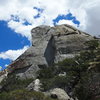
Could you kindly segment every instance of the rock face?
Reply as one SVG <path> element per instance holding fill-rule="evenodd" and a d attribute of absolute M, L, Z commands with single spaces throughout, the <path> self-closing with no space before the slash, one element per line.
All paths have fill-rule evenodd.
<path fill-rule="evenodd" d="M 94 38 L 88 34 L 85 33 L 69 25 L 61 25 L 53 27 L 47 26 L 41 25 L 43 26 L 39 26 L 33 29 L 32 28 L 31 34 L 32 32 L 32 46 L 23 54 L 9 66 L 8 70 L 9 74 L 13 72 L 21 78 L 23 79 L 28 78 L 34 78 L 38 75 L 36 73 L 40 68 L 49 67 L 47 66 L 52 66 L 52 64 L 62 60 L 66 58 L 67 57 L 73 57 L 81 51 L 87 49 L 87 48 L 84 43 Z"/>

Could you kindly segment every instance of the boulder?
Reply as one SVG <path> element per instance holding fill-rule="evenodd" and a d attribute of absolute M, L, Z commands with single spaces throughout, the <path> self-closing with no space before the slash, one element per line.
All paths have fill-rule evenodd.
<path fill-rule="evenodd" d="M 63 100 L 74 100 L 68 96 L 68 95 L 63 89 L 59 88 L 55 88 L 51 90 L 46 94 L 49 96 L 54 99 Z"/>
<path fill-rule="evenodd" d="M 36 79 L 28 85 L 26 89 L 30 90 L 39 91 L 40 91 L 41 87 L 41 84 L 39 79 Z"/>

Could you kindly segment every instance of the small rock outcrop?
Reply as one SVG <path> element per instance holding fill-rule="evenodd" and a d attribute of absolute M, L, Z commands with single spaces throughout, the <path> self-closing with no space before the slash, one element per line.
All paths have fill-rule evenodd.
<path fill-rule="evenodd" d="M 40 91 L 41 87 L 42 84 L 41 84 L 39 79 L 37 79 L 35 80 L 28 85 L 26 89 L 30 90 L 39 91 Z"/>
<path fill-rule="evenodd" d="M 75 55 L 79 54 L 80 51 L 88 49 L 87 48 L 87 47 L 84 43 L 87 41 L 92 40 L 93 38 L 92 36 L 77 29 L 69 25 L 65 24 L 66 25 L 61 25 L 53 27 L 47 26 L 42 25 L 32 29 L 31 33 L 32 35 L 32 46 L 27 50 L 26 50 L 24 54 L 23 54 L 11 64 L 8 68 L 8 70 L 9 74 L 13 72 L 17 75 L 22 79 L 31 78 L 35 78 L 37 76 L 36 72 L 40 69 L 45 67 L 52 66 L 52 64 L 57 63 L 57 62 L 62 60 L 66 58 L 70 58 L 75 56 Z"/>
<path fill-rule="evenodd" d="M 54 99 L 63 100 L 74 100 L 68 96 L 68 95 L 63 89 L 59 88 L 54 88 L 54 89 L 49 91 L 47 95 Z"/>

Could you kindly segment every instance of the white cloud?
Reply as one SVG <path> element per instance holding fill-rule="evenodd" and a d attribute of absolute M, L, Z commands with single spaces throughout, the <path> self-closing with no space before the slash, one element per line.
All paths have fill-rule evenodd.
<path fill-rule="evenodd" d="M 28 46 L 24 46 L 22 49 L 14 50 L 9 50 L 5 52 L 1 52 L 0 54 L 0 58 L 4 59 L 8 59 L 12 60 L 12 61 L 16 59 L 23 53 L 28 49 Z"/>
<path fill-rule="evenodd" d="M 5 67 L 9 66 L 7 65 L 9 64 L 5 64 Z"/>
<path fill-rule="evenodd" d="M 99 18 L 100 10 L 100 0 L 76 0 L 78 1 L 72 0 L 10 0 L 10 3 L 9 0 L 0 0 L 0 20 L 10 21 L 8 22 L 8 26 L 16 32 L 26 37 L 30 40 L 31 38 L 30 34 L 30 30 L 34 27 L 42 24 L 51 25 L 51 26 L 53 25 L 53 21 L 52 20 L 56 18 L 59 14 L 67 14 L 69 10 L 80 22 L 81 23 L 79 28 L 84 31 L 88 32 L 95 35 L 95 34 L 99 35 L 100 28 L 99 30 L 100 22 L 100 16 Z M 42 13 L 40 18 L 36 19 L 33 17 L 38 14 L 38 12 L 35 8 L 34 10 L 33 7 L 36 7 L 44 9 L 43 13 Z M 15 22 L 12 18 L 11 20 L 11 15 L 18 16 L 19 20 L 19 22 Z M 27 26 L 23 25 L 23 23 L 25 20 L 30 23 L 32 24 Z M 57 24 L 60 24 L 66 21 L 62 20 L 64 21 L 61 21 Z"/>
<path fill-rule="evenodd" d="M 100 3 L 92 7 L 92 9 L 88 9 L 87 11 L 87 15 L 88 13 L 89 15 L 87 19 L 87 23 L 88 21 L 86 28 L 87 26 L 86 30 L 88 33 L 92 33 L 93 35 L 98 34 L 96 35 L 100 35 L 100 16 L 99 18 L 100 14 Z"/>
<path fill-rule="evenodd" d="M 27 25 L 27 26 L 22 24 L 21 22 L 17 22 L 12 20 L 9 22 L 8 23 L 8 27 L 10 27 L 14 30 L 15 30 L 16 33 L 21 34 L 21 35 L 26 37 L 30 40 L 31 40 L 31 36 L 30 31 L 32 29 L 32 25 Z"/>
<path fill-rule="evenodd" d="M 76 26 L 77 27 L 76 23 L 75 25 L 71 20 L 60 20 L 58 23 L 58 25 L 65 24 L 70 24 L 68 25 Z"/>

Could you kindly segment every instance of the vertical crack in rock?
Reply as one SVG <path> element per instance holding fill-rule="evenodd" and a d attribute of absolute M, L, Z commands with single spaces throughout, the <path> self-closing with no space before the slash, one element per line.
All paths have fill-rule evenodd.
<path fill-rule="evenodd" d="M 49 66 L 51 66 L 54 62 L 56 51 L 55 45 L 55 41 L 53 36 L 52 35 L 47 45 L 46 49 L 44 53 L 44 56 Z"/>

